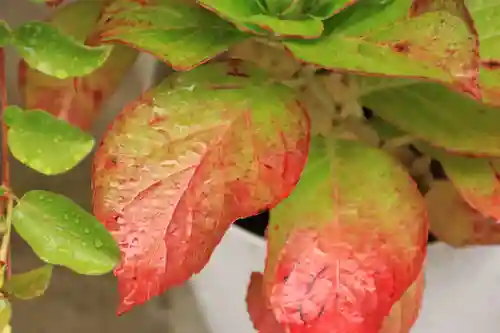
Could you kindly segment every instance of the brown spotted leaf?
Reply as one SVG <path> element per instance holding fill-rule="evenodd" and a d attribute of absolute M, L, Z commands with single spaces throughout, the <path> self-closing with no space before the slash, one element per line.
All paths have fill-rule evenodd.
<path fill-rule="evenodd" d="M 19 63 L 19 83 L 21 93 L 26 109 L 42 109 L 84 130 L 88 130 L 99 113 L 102 103 L 113 94 L 136 59 L 138 52 L 126 47 L 118 46 L 113 49 L 110 56 L 102 66 L 90 74 L 79 78 L 59 79 L 45 74 L 29 67 L 23 59 Z M 95 1 L 81 1 L 70 4 L 59 9 L 50 20 L 51 24 L 55 26 L 76 39 L 81 41 L 85 40 L 97 21 L 101 8 L 101 2 Z"/>
<path fill-rule="evenodd" d="M 213 13 L 196 5 L 192 5 L 180 0 L 159 0 L 145 4 L 139 2 L 127 0 L 117 0 L 107 7 L 101 19 L 98 32 L 94 38 L 101 43 L 112 43 L 125 44 L 153 55 L 157 58 L 169 64 L 176 70 L 188 70 L 208 61 L 228 49 L 234 44 L 247 38 L 247 35 L 241 32 L 232 25 Z"/>
<path fill-rule="evenodd" d="M 294 192 L 276 208 L 271 211 L 271 220 L 268 232 L 268 255 L 265 272 L 265 291 L 271 308 L 277 320 L 291 333 L 378 333 L 391 309 L 420 273 L 425 255 L 427 236 L 427 220 L 424 201 L 410 177 L 397 162 L 379 149 L 371 148 L 355 141 L 330 138 L 324 141 L 314 141 L 309 154 L 308 163 Z"/>
<path fill-rule="evenodd" d="M 359 1 L 339 13 L 326 22 L 324 36 L 316 40 L 287 40 L 285 44 L 295 56 L 301 60 L 327 68 L 363 73 L 420 78 L 425 78 L 450 84 L 476 97 L 480 95 L 477 84 L 478 56 L 478 46 L 477 37 L 468 12 L 459 0 L 433 0 L 423 1 L 415 0 L 412 9 L 410 0 L 394 0 L 390 1 Z"/>
<path fill-rule="evenodd" d="M 474 20 L 475 26 L 479 35 L 481 60 L 480 73 L 480 83 L 483 97 L 485 102 L 500 105 L 500 34 L 497 33 L 500 31 L 500 2 L 493 0 L 464 0 Z"/>
<path fill-rule="evenodd" d="M 437 181 L 432 184 L 431 189 L 425 195 L 429 216 L 431 231 L 438 239 L 451 245 L 457 247 L 472 245 L 484 244 L 488 245 L 500 243 L 500 225 L 493 219 L 485 217 L 465 202 L 451 182 L 447 181 Z"/>
<path fill-rule="evenodd" d="M 114 235 L 122 250 L 122 262 L 115 273 L 118 277 L 121 300 L 120 312 L 126 311 L 136 304 L 142 303 L 172 286 L 181 283 L 202 269 L 209 259 L 214 248 L 234 220 L 256 214 L 263 209 L 272 207 L 289 194 L 298 180 L 307 156 L 309 136 L 309 125 L 307 117 L 295 98 L 293 91 L 282 85 L 271 82 L 263 73 L 238 62 L 221 62 L 210 66 L 203 66 L 189 72 L 179 73 L 169 78 L 139 101 L 127 107 L 115 121 L 95 155 L 93 180 L 94 196 L 94 213 Z"/>

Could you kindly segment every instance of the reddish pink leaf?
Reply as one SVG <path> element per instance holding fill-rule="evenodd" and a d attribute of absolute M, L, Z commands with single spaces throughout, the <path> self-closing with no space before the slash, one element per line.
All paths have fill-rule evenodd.
<path fill-rule="evenodd" d="M 271 82 L 261 73 L 239 62 L 230 62 L 201 67 L 192 71 L 174 75 L 134 104 L 125 109 L 105 137 L 95 156 L 93 181 L 95 214 L 114 234 L 122 250 L 122 264 L 116 271 L 122 300 L 120 312 L 126 311 L 136 304 L 142 303 L 172 286 L 181 283 L 202 269 L 225 232 L 234 220 L 251 215 L 275 205 L 289 194 L 298 180 L 307 156 L 309 124 L 308 119 L 289 88 Z"/>
<path fill-rule="evenodd" d="M 296 189 L 289 197 L 271 212 L 271 222 L 268 232 L 269 241 L 268 256 L 265 273 L 266 294 L 277 321 L 281 323 L 289 333 L 378 333 L 391 309 L 417 277 L 421 270 L 426 249 L 427 231 L 427 220 L 424 202 L 414 183 L 405 171 L 389 156 L 377 149 L 370 148 L 354 141 L 330 138 L 324 142 L 317 141 L 312 145 L 307 166 Z"/>
<path fill-rule="evenodd" d="M 248 289 L 246 302 L 247 304 L 248 312 L 255 328 L 260 333 L 284 333 L 283 329 L 277 321 L 272 311 L 267 303 L 263 287 L 263 273 L 253 272 L 251 276 L 250 283 Z"/>
<path fill-rule="evenodd" d="M 102 103 L 113 94 L 137 58 L 138 52 L 122 46 L 116 46 L 104 65 L 91 74 L 77 79 L 59 79 L 44 74 L 27 66 L 26 62 L 21 60 L 19 66 L 19 85 L 26 109 L 43 109 L 57 117 L 85 130 L 89 129 L 100 110 Z M 101 4 L 97 1 L 82 2 L 72 3 L 57 10 L 50 20 L 52 24 L 78 40 L 84 40 L 92 30 L 98 19 L 101 8 Z"/>
<path fill-rule="evenodd" d="M 419 314 L 423 297 L 424 285 L 424 272 L 422 271 L 415 282 L 408 289 L 399 301 L 393 306 L 389 315 L 385 320 L 380 333 L 409 333 Z"/>

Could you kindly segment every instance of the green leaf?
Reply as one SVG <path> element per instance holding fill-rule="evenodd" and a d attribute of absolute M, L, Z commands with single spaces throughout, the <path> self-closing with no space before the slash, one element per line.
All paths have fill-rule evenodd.
<path fill-rule="evenodd" d="M 410 4 L 409 0 L 394 0 L 390 1 L 360 1 L 342 11 L 325 22 L 325 34 L 317 40 L 286 40 L 285 44 L 293 54 L 301 60 L 327 68 L 392 76 L 421 77 L 455 84 L 464 90 L 478 96 L 476 80 L 477 68 L 477 50 L 472 27 L 468 24 L 463 12 L 445 5 L 441 8 L 429 5 L 439 0 L 427 1 L 415 15 L 408 15 Z M 438 3 L 448 3 L 454 0 L 445 0 Z"/>
<path fill-rule="evenodd" d="M 1 48 L 11 43 L 11 35 L 12 33 L 8 25 L 5 21 L 1 20 L 0 21 L 0 48 Z"/>
<path fill-rule="evenodd" d="M 298 330 L 306 325 L 311 332 L 317 331 L 314 327 L 321 327 L 321 332 L 374 332 L 378 330 L 391 308 L 420 274 L 425 255 L 427 223 L 424 201 L 410 177 L 398 163 L 383 151 L 369 147 L 359 142 L 333 138 L 316 138 L 311 145 L 307 165 L 296 188 L 289 197 L 271 211 L 271 218 L 268 230 L 268 255 L 265 272 L 265 293 L 275 316 L 288 329 L 294 318 L 301 315 L 309 320 L 293 325 Z M 360 320 L 351 320 L 353 315 Z M 332 303 L 332 298 L 340 301 Z M 374 312 L 373 304 L 378 306 Z"/>
<path fill-rule="evenodd" d="M 12 307 L 10 302 L 6 299 L 0 299 L 0 331 L 3 333 L 9 326 L 10 321 L 12 316 Z"/>
<path fill-rule="evenodd" d="M 129 2 L 119 1 L 108 7 L 100 26 L 99 40 L 103 43 L 123 43 L 152 54 L 160 59 L 169 63 L 175 70 L 188 70 L 207 61 L 228 49 L 234 44 L 245 39 L 246 35 L 227 22 L 205 9 L 184 4 L 171 0 L 161 0 L 157 4 L 145 5 Z"/>
<path fill-rule="evenodd" d="M 320 19 L 309 17 L 298 20 L 284 19 L 263 14 L 259 14 L 250 17 L 244 22 L 247 24 L 254 24 L 269 32 L 273 33 L 276 36 L 296 37 L 311 38 L 317 38 L 323 33 L 323 24 Z"/>
<path fill-rule="evenodd" d="M 311 16 L 323 19 L 326 19 L 330 17 L 351 5 L 352 5 L 359 0 L 317 0 L 312 2 L 309 13 Z"/>
<path fill-rule="evenodd" d="M 83 76 L 91 73 L 105 62 L 109 55 L 112 48 L 108 46 L 91 47 L 82 44 L 75 40 L 71 37 L 62 33 L 55 27 L 48 23 L 44 22 L 31 21 L 22 25 L 13 31 L 13 43 L 17 50 L 28 64 L 32 67 L 47 75 L 55 76 L 60 79 Z"/>
<path fill-rule="evenodd" d="M 78 164 L 83 158 L 89 154 L 92 149 L 94 144 L 94 140 L 92 136 L 75 127 L 73 127 L 66 122 L 58 119 L 43 110 L 33 110 L 25 111 L 16 106 L 9 106 L 5 111 L 4 120 L 9 127 L 8 136 L 8 145 L 14 157 L 23 163 L 39 172 L 48 175 L 53 175 L 63 173 L 69 170 Z"/>
<path fill-rule="evenodd" d="M 500 182 L 499 178 L 500 170 L 496 170 L 494 164 L 489 160 L 485 158 L 478 158 L 462 156 L 448 153 L 443 150 L 434 148 L 422 143 L 416 143 L 417 148 L 435 158 L 441 163 L 446 174 L 465 201 L 473 208 L 478 211 L 486 217 L 492 217 L 500 221 Z"/>
<path fill-rule="evenodd" d="M 44 261 L 51 264 L 64 266 L 80 274 L 93 275 L 100 275 L 110 272 L 120 260 L 120 252 L 112 237 L 101 223 L 93 216 L 64 196 L 41 190 L 34 190 L 26 193 L 13 210 L 12 220 L 14 228 L 18 233 L 32 248 L 37 255 Z"/>
<path fill-rule="evenodd" d="M 449 151 L 467 154 L 493 156 L 500 156 L 500 132 L 498 128 L 500 121 L 500 109 L 484 105 L 468 97 L 450 90 L 438 84 L 414 81 L 406 79 L 388 80 L 373 79 L 381 84 L 381 89 L 375 88 L 370 83 L 365 85 L 371 87 L 365 96 L 361 96 L 361 103 L 375 112 L 375 114 L 403 131 L 436 146 L 444 148 Z M 361 81 L 370 82 L 373 78 L 367 77 L 359 77 Z M 383 81 L 390 81 L 387 85 Z"/>
<path fill-rule="evenodd" d="M 52 275 L 53 267 L 52 265 L 45 265 L 43 266 L 25 273 L 15 274 L 10 277 L 5 284 L 4 289 L 9 295 L 22 300 L 27 300 L 41 296 L 45 293 L 50 283 Z"/>
<path fill-rule="evenodd" d="M 482 63 L 480 70 L 480 82 L 484 100 L 489 103 L 500 105 L 500 33 L 500 2 L 484 0 L 480 1 L 476 0 L 464 0 L 472 16 L 476 28 L 479 35 L 480 48 L 480 52 Z"/>

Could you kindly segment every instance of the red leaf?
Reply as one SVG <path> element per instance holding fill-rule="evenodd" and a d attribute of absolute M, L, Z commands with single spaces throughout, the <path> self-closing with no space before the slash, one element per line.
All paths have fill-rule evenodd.
<path fill-rule="evenodd" d="M 26 109 L 42 109 L 84 130 L 89 129 L 98 115 L 103 102 L 112 95 L 121 83 L 125 75 L 134 63 L 138 55 L 137 51 L 121 46 L 115 46 L 110 56 L 103 66 L 87 76 L 75 79 L 59 79 L 44 74 L 27 66 L 23 59 L 19 64 L 19 87 Z M 94 1 L 72 3 L 57 10 L 49 21 L 55 26 L 78 40 L 85 40 L 97 22 L 101 8 L 101 3 Z"/>
<path fill-rule="evenodd" d="M 122 264 L 116 271 L 122 300 L 120 312 L 126 311 L 136 304 L 142 303 L 172 286 L 181 283 L 202 269 L 209 259 L 214 248 L 234 220 L 255 214 L 264 209 L 275 205 L 289 194 L 298 180 L 307 156 L 309 137 L 309 124 L 308 119 L 289 88 L 273 83 L 260 73 L 238 62 L 230 62 L 201 67 L 192 71 L 174 75 L 134 104 L 125 109 L 105 137 L 95 156 L 93 178 L 95 215 L 114 233 L 122 251 Z"/>
<path fill-rule="evenodd" d="M 380 333 L 409 333 L 417 319 L 420 311 L 423 296 L 424 286 L 424 271 L 422 271 L 414 283 L 408 289 L 399 301 L 393 306 L 389 315 L 385 320 Z"/>
<path fill-rule="evenodd" d="M 247 304 L 248 312 L 255 328 L 260 333 L 284 333 L 283 329 L 277 321 L 272 311 L 266 301 L 263 285 L 263 273 L 253 272 L 251 276 L 250 283 L 248 289 L 246 302 Z"/>
<path fill-rule="evenodd" d="M 266 294 L 277 321 L 281 323 L 289 333 L 375 333 L 379 331 L 392 306 L 396 303 L 420 273 L 426 249 L 427 221 L 424 202 L 414 184 L 404 170 L 382 151 L 365 146 L 358 142 L 331 138 L 323 143 L 317 142 L 311 148 L 307 166 L 296 189 L 289 197 L 271 212 L 271 222 L 268 233 L 268 258 L 265 272 Z"/>

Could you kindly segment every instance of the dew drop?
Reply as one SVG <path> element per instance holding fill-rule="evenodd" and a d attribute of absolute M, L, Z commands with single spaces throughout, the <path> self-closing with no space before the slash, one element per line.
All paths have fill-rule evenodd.
<path fill-rule="evenodd" d="M 94 241 L 94 245 L 96 248 L 100 248 L 104 245 L 102 241 L 99 239 L 95 239 Z"/>
<path fill-rule="evenodd" d="M 85 234 L 89 234 L 90 232 L 91 231 L 87 228 L 85 228 L 84 231 Z"/>

